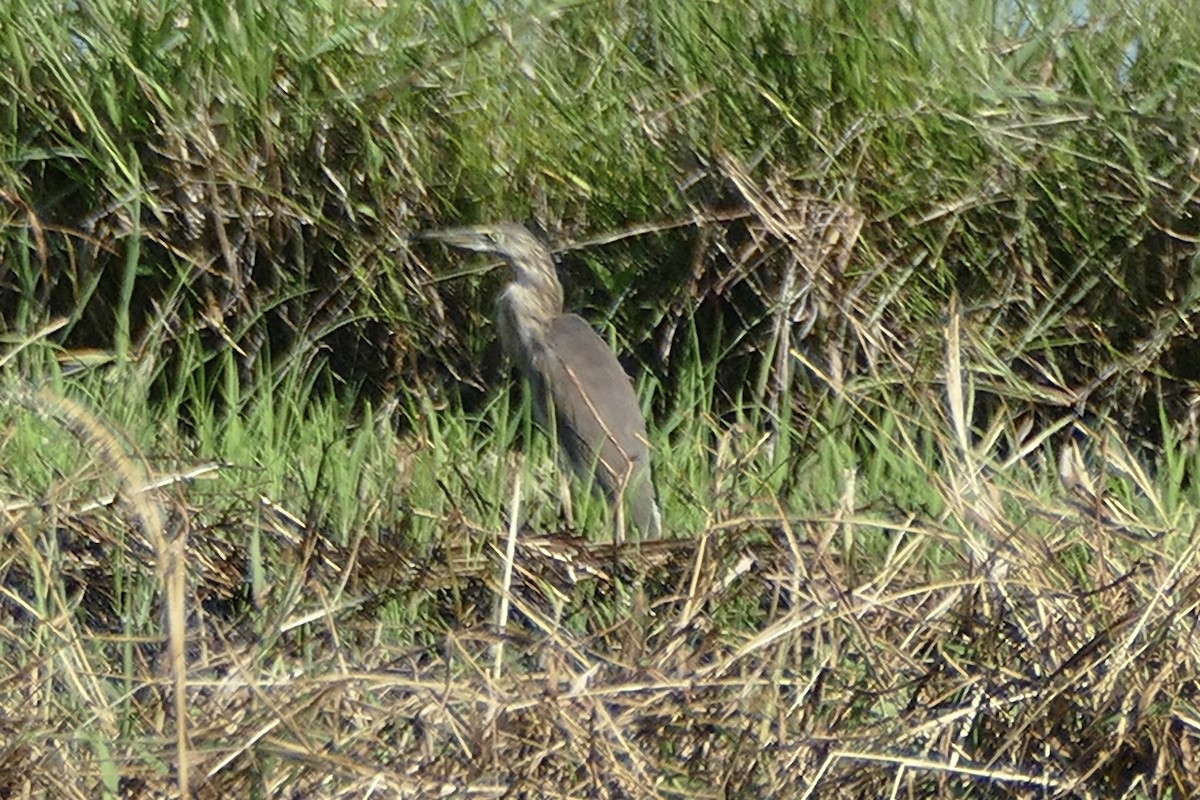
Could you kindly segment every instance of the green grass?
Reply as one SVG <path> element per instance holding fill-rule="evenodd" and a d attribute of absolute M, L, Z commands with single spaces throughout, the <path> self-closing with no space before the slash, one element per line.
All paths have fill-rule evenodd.
<path fill-rule="evenodd" d="M 1196 545 L 1195 248 L 1196 21 L 1175 2 L 1090 2 L 1086 21 L 1075 3 L 530 4 L 97 2 L 84 5 L 25 0 L 0 13 L 0 364 L 0 793 L 18 796 L 434 796 L 504 792 L 542 796 L 1183 797 L 1195 794 Z M 627 358 L 648 415 L 668 539 L 615 548 L 605 506 L 575 480 L 569 527 L 552 449 L 498 354 L 490 312 L 501 274 L 409 237 L 425 227 L 504 218 L 535 222 L 555 246 L 568 300 Z"/>

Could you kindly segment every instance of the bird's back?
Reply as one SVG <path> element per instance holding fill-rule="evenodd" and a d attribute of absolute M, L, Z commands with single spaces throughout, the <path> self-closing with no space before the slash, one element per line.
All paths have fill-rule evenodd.
<path fill-rule="evenodd" d="M 644 420 L 629 378 L 604 340 L 579 315 L 567 314 L 553 320 L 546 331 L 542 356 L 545 387 L 554 410 L 554 422 L 560 445 L 566 448 L 573 464 L 585 472 L 595 467 L 595 480 L 608 497 L 615 500 L 622 496 L 628 500 L 633 520 L 644 536 L 655 537 L 660 534 L 660 520 L 651 474 L 648 442 Z"/>

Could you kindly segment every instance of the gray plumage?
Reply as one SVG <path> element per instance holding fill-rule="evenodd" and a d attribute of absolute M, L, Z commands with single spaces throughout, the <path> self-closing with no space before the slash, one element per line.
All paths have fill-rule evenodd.
<path fill-rule="evenodd" d="M 647 539 L 661 535 L 661 517 L 654 491 L 645 423 L 629 378 L 604 340 L 579 315 L 563 313 L 563 292 L 549 252 L 523 226 L 506 224 L 446 229 L 425 234 L 425 238 L 503 258 L 511 268 L 513 280 L 497 299 L 497 320 L 503 348 L 531 385 L 536 418 L 547 431 L 554 429 L 559 446 L 572 468 L 594 482 L 618 512 L 621 501 L 627 502 L 632 521 Z"/>

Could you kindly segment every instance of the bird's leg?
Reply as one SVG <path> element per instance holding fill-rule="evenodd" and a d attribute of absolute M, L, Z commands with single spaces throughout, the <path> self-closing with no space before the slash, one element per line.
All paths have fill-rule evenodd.
<path fill-rule="evenodd" d="M 619 546 L 623 544 L 625 540 L 625 513 L 624 492 L 622 491 L 616 495 L 616 499 L 612 506 L 613 511 L 614 533 L 614 543 Z"/>
<path fill-rule="evenodd" d="M 559 480 L 560 494 L 562 501 L 563 514 L 567 522 L 568 527 L 573 530 L 575 529 L 575 522 L 573 512 L 573 501 L 571 491 L 570 479 L 564 468 L 558 468 L 557 472 Z"/>

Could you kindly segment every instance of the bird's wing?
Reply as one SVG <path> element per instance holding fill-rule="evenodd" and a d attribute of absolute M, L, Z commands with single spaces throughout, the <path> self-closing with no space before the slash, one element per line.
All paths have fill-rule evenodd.
<path fill-rule="evenodd" d="M 644 420 L 629 378 L 604 340 L 579 316 L 570 314 L 555 318 L 546 333 L 542 355 L 544 390 L 548 392 L 560 446 L 565 447 L 575 468 L 594 475 L 597 484 L 612 501 L 619 502 L 622 497 L 629 501 L 633 522 L 649 539 L 661 536 L 661 515 L 657 505 L 650 464 L 649 449 Z"/>
<path fill-rule="evenodd" d="M 557 318 L 551 323 L 545 338 L 546 383 L 553 405 L 560 439 L 565 434 L 567 447 L 583 445 L 589 451 L 579 453 L 587 462 L 599 458 L 599 471 L 608 471 L 617 480 L 627 475 L 631 464 L 648 464 L 648 450 L 644 420 L 629 378 L 604 340 L 580 316 L 569 314 Z"/>

